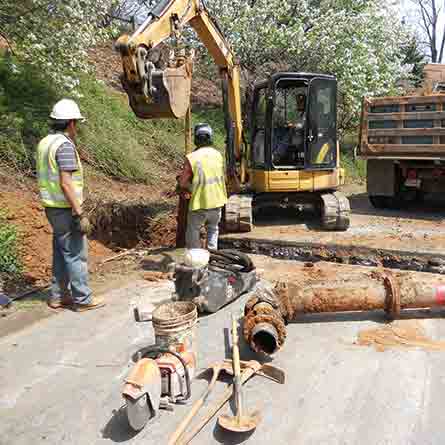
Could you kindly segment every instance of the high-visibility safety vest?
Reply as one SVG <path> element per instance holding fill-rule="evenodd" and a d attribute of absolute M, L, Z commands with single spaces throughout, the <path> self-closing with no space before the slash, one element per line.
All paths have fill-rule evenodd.
<path fill-rule="evenodd" d="M 221 154 L 215 149 L 211 147 L 202 147 L 187 156 L 193 171 L 193 175 L 191 197 L 189 204 L 189 211 L 218 208 L 224 206 L 227 201 L 224 168 L 224 160 Z"/>
<path fill-rule="evenodd" d="M 62 190 L 60 183 L 60 173 L 56 158 L 56 154 L 59 147 L 66 142 L 71 142 L 65 135 L 59 133 L 55 134 L 51 134 L 46 137 L 38 144 L 37 151 L 37 168 L 39 191 L 43 207 L 62 208 L 70 208 L 71 206 L 67 200 Z M 75 151 L 77 160 L 78 170 L 72 173 L 72 181 L 74 188 L 75 194 L 81 205 L 83 201 L 83 191 L 84 185 L 83 172 L 78 153 Z"/>

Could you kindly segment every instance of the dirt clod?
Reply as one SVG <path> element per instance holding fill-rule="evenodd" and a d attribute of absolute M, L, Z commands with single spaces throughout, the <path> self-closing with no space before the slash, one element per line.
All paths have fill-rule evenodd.
<path fill-rule="evenodd" d="M 148 281 L 154 282 L 158 282 L 164 280 L 171 280 L 173 277 L 172 273 L 161 272 L 157 271 L 148 271 L 143 274 L 143 278 Z"/>

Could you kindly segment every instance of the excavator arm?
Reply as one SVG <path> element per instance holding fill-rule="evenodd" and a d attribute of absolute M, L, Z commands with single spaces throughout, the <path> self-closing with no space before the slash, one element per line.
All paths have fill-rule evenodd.
<path fill-rule="evenodd" d="M 171 67 L 158 72 L 150 58 L 153 49 L 161 43 L 171 38 L 179 40 L 184 26 L 187 24 L 191 25 L 219 68 L 225 85 L 227 118 L 231 122 L 226 122 L 226 128 L 232 126 L 234 155 L 238 160 L 241 156 L 242 134 L 242 124 L 239 69 L 232 51 L 216 22 L 211 16 L 202 0 L 161 0 L 149 14 L 147 18 L 131 36 L 124 35 L 118 41 L 116 46 L 121 54 L 123 65 L 122 82 L 129 96 L 132 107 L 136 114 L 142 118 L 165 117 L 183 117 L 190 103 L 190 85 L 180 81 L 182 77 L 191 79 L 191 67 L 186 59 L 177 59 Z M 155 83 L 156 75 L 161 76 L 161 88 L 156 88 Z M 166 101 L 170 102 L 166 108 Z"/>

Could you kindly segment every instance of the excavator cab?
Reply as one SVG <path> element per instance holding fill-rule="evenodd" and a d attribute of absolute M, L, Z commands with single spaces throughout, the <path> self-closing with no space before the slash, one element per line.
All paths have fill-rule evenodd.
<path fill-rule="evenodd" d="M 252 206 L 256 212 L 263 207 L 279 206 L 314 209 L 319 215 L 322 228 L 329 230 L 344 231 L 349 227 L 349 201 L 337 188 L 344 183 L 344 171 L 338 165 L 338 147 L 336 134 L 337 82 L 334 76 L 319 74 L 280 72 L 274 74 L 267 79 L 255 85 L 250 118 L 250 148 L 247 161 L 248 167 L 248 189 L 253 193 Z"/>
<path fill-rule="evenodd" d="M 326 75 L 299 73 L 276 73 L 267 80 L 255 85 L 250 127 L 251 131 L 251 149 L 250 164 L 253 169 L 276 170 L 334 169 L 337 165 L 336 132 L 336 106 L 337 82 L 335 77 Z"/>

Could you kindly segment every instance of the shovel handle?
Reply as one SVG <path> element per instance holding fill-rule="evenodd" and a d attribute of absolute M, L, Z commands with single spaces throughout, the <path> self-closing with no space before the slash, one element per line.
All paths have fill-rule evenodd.
<path fill-rule="evenodd" d="M 186 445 L 190 443 L 193 439 L 206 425 L 217 413 L 231 397 L 233 393 L 233 385 L 229 385 L 219 400 L 215 402 L 209 410 L 207 414 L 195 425 L 187 436 L 182 440 L 177 443 L 180 445 Z M 249 380 L 262 366 L 257 367 L 250 367 L 244 370 L 241 375 L 241 384 L 243 384 Z"/>
<path fill-rule="evenodd" d="M 232 314 L 232 343 L 233 341 L 232 350 L 232 364 L 234 372 L 234 377 L 233 381 L 234 383 L 234 397 L 236 402 L 237 414 L 238 418 L 242 416 L 242 400 L 241 389 L 242 385 L 240 375 L 241 377 L 240 357 L 239 353 L 238 338 L 237 322 L 236 318 L 234 314 Z"/>
<path fill-rule="evenodd" d="M 214 387 L 219 375 L 222 368 L 220 365 L 216 365 L 213 369 L 213 374 L 212 379 L 207 388 L 202 395 L 192 406 L 189 412 L 185 418 L 181 422 L 170 438 L 168 444 L 169 445 L 173 445 L 177 443 L 179 439 L 190 423 L 193 418 L 205 402 L 213 388 Z"/>
<path fill-rule="evenodd" d="M 241 373 L 240 360 L 239 350 L 238 343 L 239 339 L 238 338 L 237 321 L 235 316 L 232 313 L 232 341 L 233 343 L 232 348 L 233 364 L 232 362 L 235 377 L 239 377 Z"/>

